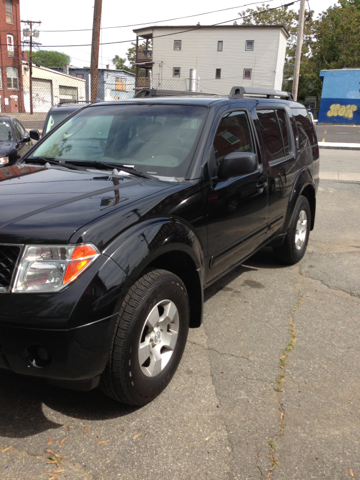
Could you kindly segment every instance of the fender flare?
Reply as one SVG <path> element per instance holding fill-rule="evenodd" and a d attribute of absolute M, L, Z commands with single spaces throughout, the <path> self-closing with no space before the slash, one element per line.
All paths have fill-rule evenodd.
<path fill-rule="evenodd" d="M 293 185 L 292 191 L 291 191 L 288 204 L 287 211 L 284 223 L 280 233 L 286 233 L 291 221 L 293 214 L 295 206 L 300 195 L 302 195 L 306 190 L 307 194 L 305 195 L 308 199 L 312 213 L 312 222 L 311 229 L 313 229 L 315 217 L 315 207 L 316 203 L 315 198 L 316 187 L 315 182 L 309 169 L 303 168 L 299 173 Z"/>

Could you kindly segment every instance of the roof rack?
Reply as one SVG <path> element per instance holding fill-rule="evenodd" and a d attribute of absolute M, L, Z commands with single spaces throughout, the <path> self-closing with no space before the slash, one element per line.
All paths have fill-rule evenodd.
<path fill-rule="evenodd" d="M 216 94 L 197 92 L 186 91 L 168 90 L 155 89 L 147 88 L 143 88 L 137 92 L 134 98 L 155 97 L 161 97 L 184 96 L 216 96 Z"/>
<path fill-rule="evenodd" d="M 229 97 L 231 99 L 235 99 L 244 98 L 245 96 L 262 97 L 273 99 L 278 97 L 293 100 L 293 96 L 292 93 L 278 90 L 274 90 L 255 87 L 234 86 L 231 90 Z"/>
<path fill-rule="evenodd" d="M 97 103 L 93 101 L 81 100 L 62 100 L 56 105 L 59 106 L 69 104 L 85 103 L 86 104 L 93 103 Z"/>

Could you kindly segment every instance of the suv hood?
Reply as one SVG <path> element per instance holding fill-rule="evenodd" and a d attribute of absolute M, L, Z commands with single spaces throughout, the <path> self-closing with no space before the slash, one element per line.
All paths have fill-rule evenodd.
<path fill-rule="evenodd" d="M 110 171 L 74 171 L 56 167 L 48 169 L 44 167 L 24 165 L 3 168 L 0 171 L 0 196 L 1 200 L 0 221 L 0 243 L 67 243 L 72 235 L 83 226 L 117 209 L 121 209 L 137 200 L 157 193 L 174 185 L 173 183 L 152 179 L 141 178 L 126 174 L 117 176 L 113 176 Z"/>

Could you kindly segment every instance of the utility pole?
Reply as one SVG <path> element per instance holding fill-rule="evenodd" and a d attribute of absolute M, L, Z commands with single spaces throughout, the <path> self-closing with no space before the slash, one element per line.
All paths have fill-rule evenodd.
<path fill-rule="evenodd" d="M 101 16 L 102 4 L 102 0 L 95 0 L 94 7 L 93 27 L 92 36 L 91 62 L 90 70 L 91 78 L 91 101 L 97 101 L 98 77 L 98 62 L 99 52 L 100 34 Z"/>
<path fill-rule="evenodd" d="M 302 50 L 303 40 L 304 23 L 305 5 L 305 0 L 300 0 L 299 24 L 298 27 L 297 44 L 295 62 L 293 80 L 293 88 L 292 92 L 295 101 L 297 101 L 298 93 L 299 80 L 300 70 L 300 66 Z"/>
<path fill-rule="evenodd" d="M 30 47 L 29 70 L 29 82 L 30 104 L 30 114 L 33 114 L 33 102 L 32 81 L 32 49 L 34 45 L 38 46 L 42 44 L 34 42 L 33 41 L 33 37 L 37 37 L 39 36 L 39 32 L 35 30 L 33 30 L 33 25 L 35 24 L 39 24 L 40 26 L 41 22 L 39 20 L 38 22 L 32 21 L 20 21 L 25 24 L 29 25 L 29 28 L 24 28 L 23 33 L 24 37 L 29 37 L 29 41 L 26 41 L 27 44 L 29 42 Z"/>

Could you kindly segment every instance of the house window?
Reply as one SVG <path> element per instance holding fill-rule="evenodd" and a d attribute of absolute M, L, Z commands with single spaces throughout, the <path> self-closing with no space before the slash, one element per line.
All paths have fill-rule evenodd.
<path fill-rule="evenodd" d="M 13 57 L 14 55 L 14 39 L 13 35 L 9 34 L 7 34 L 7 45 L 8 55 L 9 57 Z"/>
<path fill-rule="evenodd" d="M 217 79 L 221 79 L 221 69 L 216 69 L 216 74 L 215 78 Z"/>
<path fill-rule="evenodd" d="M 179 51 L 181 50 L 181 40 L 174 40 L 174 50 Z"/>
<path fill-rule="evenodd" d="M 252 69 L 244 69 L 243 74 L 243 79 L 251 79 L 252 77 Z"/>
<path fill-rule="evenodd" d="M 217 46 L 217 51 L 222 52 L 223 50 L 223 41 L 218 41 Z"/>
<path fill-rule="evenodd" d="M 181 70 L 180 67 L 174 67 L 173 70 L 173 77 L 180 78 L 180 74 Z"/>
<path fill-rule="evenodd" d="M 0 89 L 3 89 L 2 76 L 2 70 L 0 67 Z"/>
<path fill-rule="evenodd" d="M 246 40 L 246 44 L 245 49 L 247 51 L 253 51 L 254 49 L 254 40 Z"/>
<path fill-rule="evenodd" d="M 120 77 L 116 76 L 118 77 L 115 77 L 115 90 L 120 91 L 126 91 L 126 82 L 124 78 Z"/>
<path fill-rule="evenodd" d="M 6 0 L 5 7 L 6 19 L 6 23 L 9 24 L 13 24 L 13 4 L 12 0 Z"/>
<path fill-rule="evenodd" d="M 16 67 L 6 67 L 7 83 L 7 88 L 13 90 L 18 90 L 18 71 Z"/>

